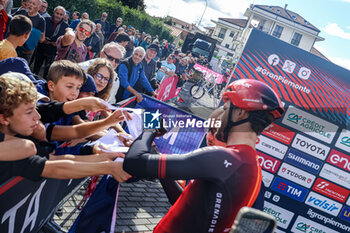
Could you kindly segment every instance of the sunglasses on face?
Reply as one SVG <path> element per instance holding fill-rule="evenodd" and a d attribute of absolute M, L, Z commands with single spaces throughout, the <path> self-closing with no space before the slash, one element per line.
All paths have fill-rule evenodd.
<path fill-rule="evenodd" d="M 79 28 L 80 32 L 84 33 L 86 36 L 90 36 L 91 34 L 91 32 L 82 27 Z"/>
<path fill-rule="evenodd" d="M 109 82 L 110 79 L 107 77 L 106 77 L 99 73 L 97 73 L 96 76 L 99 81 L 105 82 Z"/>
<path fill-rule="evenodd" d="M 113 57 L 109 55 L 104 51 L 104 53 L 109 61 L 113 61 L 117 64 L 121 63 L 120 62 L 120 59 L 116 58 Z"/>

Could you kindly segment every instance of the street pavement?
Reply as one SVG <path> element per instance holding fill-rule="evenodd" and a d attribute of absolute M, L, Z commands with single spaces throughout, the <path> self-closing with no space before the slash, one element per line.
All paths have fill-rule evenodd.
<path fill-rule="evenodd" d="M 119 193 L 117 215 L 115 233 L 132 233 L 137 232 L 146 233 L 150 233 L 160 220 L 166 213 L 171 206 L 159 182 L 157 181 L 140 181 L 133 183 L 124 183 L 120 184 L 120 189 Z M 73 224 L 80 212 L 77 208 L 82 201 L 85 190 L 84 186 L 77 192 L 63 205 L 62 214 L 60 215 L 55 214 L 53 218 L 54 222 L 61 227 L 62 232 L 67 232 Z"/>

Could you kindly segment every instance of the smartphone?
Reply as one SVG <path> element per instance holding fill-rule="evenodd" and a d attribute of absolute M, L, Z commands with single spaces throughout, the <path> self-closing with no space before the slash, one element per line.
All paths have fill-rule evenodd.
<path fill-rule="evenodd" d="M 230 233 L 273 233 L 277 227 L 277 223 L 274 217 L 259 210 L 247 207 L 243 207 L 238 213 L 231 230 Z"/>

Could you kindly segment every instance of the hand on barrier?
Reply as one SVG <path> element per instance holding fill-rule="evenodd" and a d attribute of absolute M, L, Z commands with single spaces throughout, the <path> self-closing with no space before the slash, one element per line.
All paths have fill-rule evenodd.
<path fill-rule="evenodd" d="M 123 182 L 131 178 L 132 176 L 123 170 L 123 163 L 121 162 L 113 162 L 113 167 L 112 174 L 111 174 L 114 178 L 116 180 L 119 182 Z"/>

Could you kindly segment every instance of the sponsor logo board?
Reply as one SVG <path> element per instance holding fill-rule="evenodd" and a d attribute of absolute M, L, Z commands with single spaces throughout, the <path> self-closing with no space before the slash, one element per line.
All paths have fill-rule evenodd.
<path fill-rule="evenodd" d="M 327 163 L 328 162 L 336 166 L 349 172 L 350 172 L 350 156 L 347 155 L 343 153 L 339 152 L 335 150 L 332 150 L 330 154 L 327 159 Z"/>
<path fill-rule="evenodd" d="M 295 233 L 302 233 L 300 232 L 309 233 L 338 233 L 338 232 L 331 229 L 308 219 L 301 216 L 298 216 L 292 227 L 291 231 Z"/>
<path fill-rule="evenodd" d="M 271 215 L 275 217 L 278 226 L 285 229 L 288 228 L 289 225 L 294 215 L 292 212 L 273 204 L 266 201 L 264 201 L 264 212 Z"/>
<path fill-rule="evenodd" d="M 293 147 L 299 150 L 317 158 L 323 160 L 325 160 L 330 150 L 330 148 L 309 138 L 303 136 L 299 134 L 298 133 L 295 137 L 294 141 L 293 139 L 292 147 Z"/>
<path fill-rule="evenodd" d="M 274 175 L 270 173 L 263 170 L 262 171 L 262 180 L 264 184 L 266 187 L 270 187 L 271 184 L 274 177 Z"/>
<path fill-rule="evenodd" d="M 333 199 L 342 203 L 344 203 L 350 192 L 350 191 L 332 183 L 321 178 L 317 178 L 314 185 L 313 184 L 312 190 L 313 190 L 322 194 Z"/>
<path fill-rule="evenodd" d="M 297 167 L 308 171 L 314 174 L 318 174 L 321 168 L 323 163 L 320 160 L 316 159 L 297 150 L 292 148 L 290 148 L 285 159 L 285 161 Z"/>
<path fill-rule="evenodd" d="M 346 206 L 345 205 L 341 212 L 339 216 L 338 217 L 343 220 L 350 223 L 350 207 Z"/>
<path fill-rule="evenodd" d="M 287 146 L 261 135 L 257 138 L 256 149 L 257 149 L 267 154 L 275 157 L 281 159 L 283 159 L 285 154 L 286 153 L 288 148 Z"/>
<path fill-rule="evenodd" d="M 276 178 L 272 184 L 271 189 L 272 189 L 287 196 L 296 200 L 302 202 L 304 201 L 308 191 L 307 189 L 300 186 L 291 182 L 286 180 L 279 177 L 276 177 Z"/>
<path fill-rule="evenodd" d="M 276 159 L 261 152 L 257 151 L 258 159 L 260 166 L 264 169 L 272 173 L 276 173 L 281 163 L 280 161 Z"/>
<path fill-rule="evenodd" d="M 345 129 L 343 130 L 342 131 L 335 144 L 335 146 L 339 148 L 344 150 L 345 151 L 350 151 L 350 131 Z"/>
<path fill-rule="evenodd" d="M 282 121 L 282 123 L 307 134 L 324 142 L 331 143 L 337 131 L 338 126 L 306 112 L 292 106 L 289 107 Z"/>
<path fill-rule="evenodd" d="M 294 132 L 276 124 L 272 123 L 270 125 L 266 127 L 262 133 L 263 134 L 272 138 L 276 140 L 285 144 L 290 145 L 291 142 L 295 134 Z"/>
<path fill-rule="evenodd" d="M 350 206 L 350 197 L 349 197 L 346 203 L 346 205 Z"/>
<path fill-rule="evenodd" d="M 278 170 L 278 175 L 283 177 L 287 179 L 303 186 L 309 188 L 311 187 L 314 180 L 315 180 L 315 176 L 302 170 L 290 165 L 286 163 L 283 163 L 280 167 L 279 172 Z"/>
<path fill-rule="evenodd" d="M 326 216 L 319 213 L 312 208 L 309 208 L 307 212 L 307 216 L 308 215 L 310 219 L 317 219 L 322 222 L 323 225 L 330 225 L 330 228 L 335 229 L 335 228 L 339 228 L 341 232 L 346 232 L 350 232 L 350 225 L 344 224 L 340 222 L 336 221 L 338 220 L 337 218 L 329 217 Z"/>
<path fill-rule="evenodd" d="M 334 216 L 337 216 L 339 213 L 342 207 L 342 205 L 341 204 L 330 199 L 326 197 L 320 195 L 316 193 L 311 191 L 305 201 L 306 204 L 325 212 Z"/>
<path fill-rule="evenodd" d="M 324 164 L 324 165 L 319 175 L 324 178 L 342 186 L 348 189 L 350 189 L 350 173 L 348 173 L 342 170 L 328 164 Z"/>

